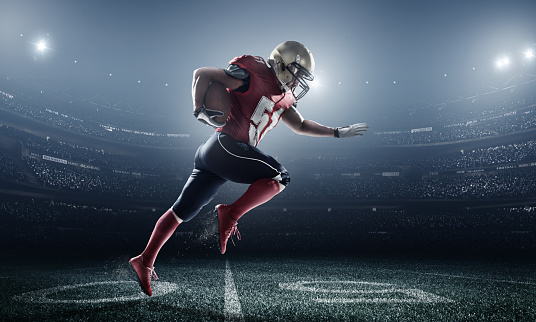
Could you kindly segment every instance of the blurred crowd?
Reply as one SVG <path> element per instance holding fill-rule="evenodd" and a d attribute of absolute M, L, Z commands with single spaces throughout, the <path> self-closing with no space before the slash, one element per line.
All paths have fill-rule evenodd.
<path fill-rule="evenodd" d="M 511 164 L 528 163 L 536 161 L 536 140 L 529 140 L 508 144 L 494 145 L 484 148 L 477 148 L 465 151 L 461 151 L 436 154 L 429 154 L 422 156 L 404 155 L 401 153 L 397 158 L 389 158 L 360 156 L 358 151 L 355 156 L 343 157 L 340 156 L 334 157 L 324 155 L 316 157 L 304 157 L 296 156 L 283 162 L 284 165 L 290 167 L 296 165 L 306 168 L 309 172 L 318 173 L 330 168 L 325 166 L 328 164 L 336 164 L 340 173 L 354 173 L 402 170 L 409 167 L 416 167 L 425 171 L 452 170 L 499 166 Z"/>
<path fill-rule="evenodd" d="M 295 176 L 284 193 L 278 197 L 282 200 L 294 201 L 321 200 L 359 200 L 382 199 L 388 200 L 397 199 L 477 199 L 516 198 L 536 196 L 536 168 L 527 169 L 511 169 L 506 171 L 472 173 L 468 174 L 431 176 L 419 178 L 372 176 L 355 177 L 338 175 L 316 177 L 311 175 Z M 185 182 L 176 177 L 132 175 L 80 168 L 32 158 L 26 158 L 28 166 L 39 179 L 43 186 L 64 190 L 69 190 L 124 199 L 161 200 L 171 200 L 177 196 Z M 239 194 L 240 186 L 231 184 L 222 188 L 222 194 L 230 198 Z"/>
<path fill-rule="evenodd" d="M 159 176 L 148 176 L 124 174 L 115 174 L 111 172 L 105 172 L 98 170 L 91 170 L 70 166 L 66 166 L 52 162 L 42 161 L 35 158 L 26 158 L 28 165 L 45 187 L 50 187 L 62 190 L 69 190 L 88 193 L 88 195 L 105 196 L 110 198 L 154 200 L 170 200 L 178 195 L 183 184 L 182 180 L 166 178 L 162 178 Z"/>
<path fill-rule="evenodd" d="M 404 145 L 427 144 L 434 144 L 446 142 L 466 141 L 504 134 L 519 132 L 536 128 L 536 107 L 534 107 L 517 110 L 511 114 L 469 121 L 459 124 L 451 124 L 444 126 L 429 127 L 430 131 L 420 131 L 418 132 L 404 131 L 397 133 L 377 134 L 374 143 L 381 145 Z"/>
<path fill-rule="evenodd" d="M 173 136 L 166 133 L 159 133 L 156 129 L 146 130 L 135 130 L 105 123 L 105 119 L 86 116 L 74 116 L 69 112 L 58 112 L 57 108 L 44 106 L 26 98 L 18 96 L 11 98 L 0 95 L 0 108 L 8 109 L 24 116 L 29 117 L 49 125 L 86 135 L 102 138 L 112 141 L 136 145 L 174 147 L 187 146 L 191 143 L 187 134 Z"/>
<path fill-rule="evenodd" d="M 240 221 L 244 232 L 254 236 L 244 247 L 254 249 L 306 249 L 314 245 L 319 248 L 392 247 L 422 248 L 461 247 L 474 241 L 476 248 L 535 249 L 534 228 L 536 209 L 531 206 L 536 194 L 536 141 L 528 136 L 508 144 L 490 142 L 488 147 L 424 155 L 403 155 L 385 158 L 349 153 L 345 156 L 302 156 L 292 152 L 278 159 L 291 173 L 291 184 L 266 207 L 262 206 Z M 28 186 L 60 195 L 67 193 L 84 197 L 87 203 L 59 202 L 45 198 L 29 198 L 15 193 L 3 194 L 0 209 L 3 219 L 0 241 L 5 246 L 35 245 L 103 247 L 113 244 L 118 247 L 129 247 L 134 243 L 144 244 L 162 209 L 143 210 L 140 203 L 171 204 L 179 194 L 192 168 L 193 151 L 164 159 L 134 151 L 128 155 L 75 143 L 32 134 L 24 130 L 2 125 L 0 129 L 0 143 L 7 148 L 0 149 L 0 188 L 8 191 L 15 182 L 20 190 Z M 512 133 L 532 133 L 536 128 L 536 95 L 530 90 L 521 96 L 514 91 L 499 91 L 493 94 L 449 104 L 391 115 L 399 121 L 382 132 L 372 132 L 357 141 L 372 145 L 430 145 L 492 137 Z M 193 140 L 187 135 L 174 137 L 158 131 L 158 125 L 143 121 L 128 123 L 139 131 L 126 130 L 119 117 L 111 118 L 103 116 L 109 109 L 97 113 L 71 110 L 59 100 L 36 100 L 28 95 L 0 95 L 0 108 L 55 127 L 110 141 L 158 148 L 181 147 L 194 151 Z M 203 215 L 186 231 L 177 231 L 178 243 L 196 244 L 203 229 Z M 246 190 L 247 186 L 229 183 L 222 188 L 215 201 L 222 203 L 232 202 Z M 468 208 L 446 209 L 407 208 L 407 204 L 431 201 L 461 202 L 467 204 Z M 365 207 L 352 201 L 399 202 L 394 209 Z M 299 145 L 335 146 L 344 140 L 302 140 Z M 485 204 L 489 201 L 514 204 L 508 207 L 493 206 L 480 209 L 469 209 L 473 203 Z M 116 208 L 95 206 L 92 200 L 112 200 L 124 204 Z M 293 144 L 297 136 L 291 135 L 286 143 Z"/>
<path fill-rule="evenodd" d="M 25 176 L 24 174 L 11 158 L 10 158 L 6 155 L 0 153 L 0 178 L 8 179 L 18 181 L 23 181 L 25 180 Z"/>
<path fill-rule="evenodd" d="M 140 171 L 159 174 L 166 173 L 175 173 L 186 166 L 191 167 L 191 159 L 187 163 L 180 159 L 174 158 L 161 159 L 153 158 L 150 159 L 134 157 L 115 153 L 107 152 L 102 149 L 97 149 L 77 144 L 34 135 L 22 130 L 13 127 L 2 125 L 0 128 L 0 135 L 19 141 L 28 150 L 35 155 L 46 155 L 65 160 L 94 166 L 127 171 Z"/>
<path fill-rule="evenodd" d="M 367 159 L 359 157 L 318 157 L 314 158 L 298 157 L 281 161 L 291 171 L 291 185 L 280 198 L 284 200 L 295 200 L 354 199 L 358 200 L 377 199 L 481 199 L 530 197 L 536 195 L 536 141 L 531 140 L 507 145 L 500 145 L 452 154 L 434 155 L 419 158 Z M 0 177 L 6 180 L 25 181 L 28 176 L 34 176 L 42 186 L 122 199 L 169 200 L 176 198 L 191 170 L 190 156 L 168 162 L 123 156 L 69 143 L 39 137 L 20 130 L 1 126 L 0 135 L 18 140 L 29 153 L 17 165 L 15 157 L 0 152 Z M 241 190 L 234 185 L 229 185 L 221 191 L 227 200 L 239 195 Z M 408 175 L 407 167 L 419 169 L 417 175 Z M 396 172 L 397 176 L 382 176 L 383 171 Z M 43 159 L 43 155 L 55 158 L 57 162 Z M 453 170 L 445 174 L 432 171 Z"/>
<path fill-rule="evenodd" d="M 403 200 L 434 199 L 459 199 L 472 200 L 532 197 L 536 195 L 536 169 L 520 171 L 515 170 L 503 172 L 456 175 L 432 176 L 417 179 L 398 177 L 384 177 L 380 176 L 351 178 L 337 176 L 325 176 L 320 180 L 301 178 L 295 189 L 291 184 L 279 198 L 283 200 L 327 200 Z"/>
<path fill-rule="evenodd" d="M 236 244 L 237 251 L 326 251 L 334 252 L 338 251 L 413 250 L 469 250 L 497 252 L 504 251 L 533 251 L 536 247 L 534 224 L 536 217 L 536 207 L 495 207 L 479 209 L 428 209 L 324 208 L 316 206 L 288 208 L 259 207 L 240 220 L 240 228 L 243 240 Z M 19 197 L 9 197 L 0 204 L 0 211 L 3 215 L 3 223 L 0 241 L 3 247 L 57 250 L 85 249 L 103 252 L 131 249 L 144 246 L 147 237 L 161 213 L 162 209 L 144 210 L 140 209 L 100 207 Z M 210 248 L 211 236 L 207 236 L 206 216 L 200 215 L 187 224 L 180 226 L 164 251 L 187 253 L 191 251 L 216 252 L 214 247 Z"/>
<path fill-rule="evenodd" d="M 532 89 L 534 84 L 525 84 L 516 89 L 520 92 L 503 90 L 467 99 L 460 99 L 435 106 L 431 106 L 399 110 L 384 119 L 381 124 L 375 124 L 368 135 L 359 141 L 371 145 L 404 145 L 435 144 L 471 140 L 529 130 L 536 128 L 536 95 Z M 64 106 L 66 102 L 56 101 L 54 96 L 48 96 L 46 101 L 20 93 L 15 96 L 0 95 L 0 107 L 60 128 L 113 141 L 138 145 L 169 147 L 189 146 L 193 143 L 189 135 L 171 136 L 161 130 L 163 122 L 142 122 L 143 116 L 135 118 L 125 118 L 123 113 L 120 118 L 110 115 L 112 109 L 103 107 L 97 109 L 98 112 L 88 113 Z"/>

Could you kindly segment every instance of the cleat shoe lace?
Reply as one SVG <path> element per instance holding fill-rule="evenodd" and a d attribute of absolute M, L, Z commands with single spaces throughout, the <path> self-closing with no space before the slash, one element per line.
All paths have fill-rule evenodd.
<path fill-rule="evenodd" d="M 136 274 L 137 279 L 140 286 L 145 293 L 150 296 L 152 295 L 151 282 L 152 277 L 156 280 L 159 279 L 155 271 L 155 267 L 148 267 L 143 263 L 145 259 L 141 256 L 135 257 L 130 260 L 131 266 Z"/>
<path fill-rule="evenodd" d="M 237 227 L 237 221 L 230 218 L 227 214 L 229 209 L 227 205 L 219 205 L 215 207 L 216 216 L 218 223 L 219 247 L 221 254 L 226 253 L 227 243 L 230 237 L 234 246 L 236 246 L 233 236 L 236 236 L 238 240 L 241 240 L 241 235 Z"/>
<path fill-rule="evenodd" d="M 237 236 L 237 240 L 241 240 L 241 235 L 237 227 L 237 223 L 236 223 L 225 233 L 226 239 L 228 239 L 230 238 L 233 244 L 233 246 L 237 246 L 236 245 L 234 241 L 233 236 Z"/>
<path fill-rule="evenodd" d="M 156 273 L 155 271 L 155 267 L 154 266 L 151 268 L 146 267 L 150 272 L 150 277 L 154 278 L 156 280 L 160 279 L 159 278 Z"/>

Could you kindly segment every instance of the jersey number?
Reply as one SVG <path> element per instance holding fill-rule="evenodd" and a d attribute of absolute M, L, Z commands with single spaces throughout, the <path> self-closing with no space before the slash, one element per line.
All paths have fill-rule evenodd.
<path fill-rule="evenodd" d="M 273 128 L 278 122 L 280 117 L 284 113 L 285 109 L 281 108 L 275 112 L 273 112 L 274 105 L 276 104 L 266 97 L 263 96 L 260 100 L 251 118 L 251 122 L 249 132 L 249 145 L 255 146 L 261 141 L 265 134 Z"/>

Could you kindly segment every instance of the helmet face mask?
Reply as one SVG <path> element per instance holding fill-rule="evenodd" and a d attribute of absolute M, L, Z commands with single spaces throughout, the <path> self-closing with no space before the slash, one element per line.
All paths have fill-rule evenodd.
<path fill-rule="evenodd" d="M 301 43 L 294 41 L 287 41 L 277 46 L 272 52 L 269 58 L 268 62 L 272 67 L 283 87 L 289 89 L 297 100 L 301 99 L 309 90 L 309 86 L 306 81 L 312 81 L 314 78 L 313 74 L 315 65 L 314 59 L 312 53 Z"/>
<path fill-rule="evenodd" d="M 289 66 L 285 66 L 293 76 L 293 80 L 289 83 L 287 85 L 290 89 L 297 100 L 301 99 L 309 90 L 310 88 L 306 81 L 313 81 L 314 77 L 309 71 L 297 63 L 294 63 Z"/>

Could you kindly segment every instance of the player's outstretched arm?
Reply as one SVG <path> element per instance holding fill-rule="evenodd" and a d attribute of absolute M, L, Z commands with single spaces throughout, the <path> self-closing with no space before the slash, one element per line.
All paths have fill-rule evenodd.
<path fill-rule="evenodd" d="M 331 137 L 344 138 L 358 136 L 362 136 L 364 132 L 369 128 L 365 123 L 360 123 L 351 125 L 344 127 L 337 127 L 335 128 L 322 125 L 313 121 L 304 119 L 294 106 L 283 114 L 282 117 L 283 122 L 294 132 L 298 134 L 316 137 Z"/>

